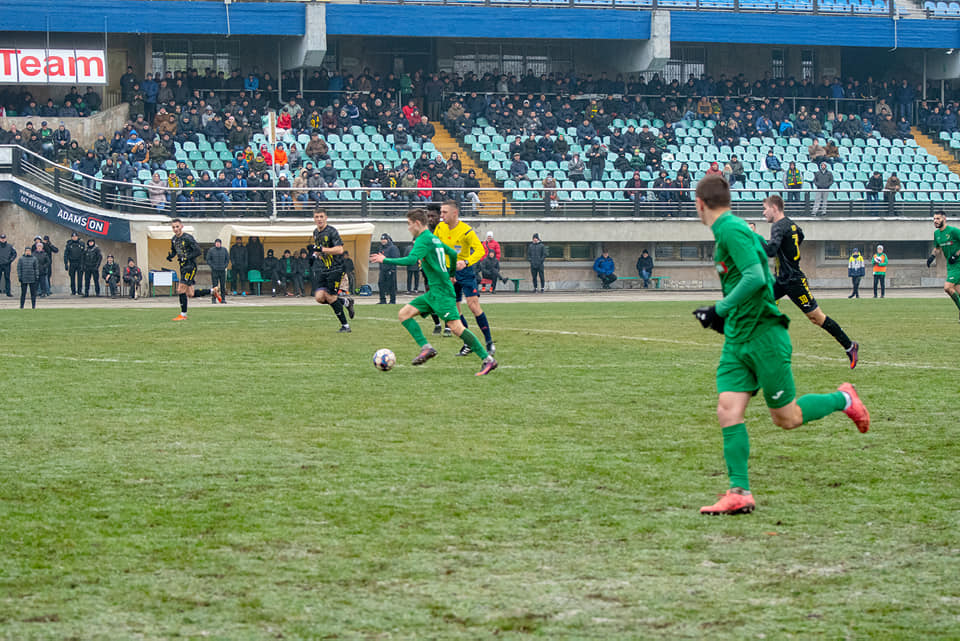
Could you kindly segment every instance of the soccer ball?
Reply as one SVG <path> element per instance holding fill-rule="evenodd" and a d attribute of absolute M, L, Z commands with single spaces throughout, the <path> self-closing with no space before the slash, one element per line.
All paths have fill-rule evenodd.
<path fill-rule="evenodd" d="M 396 365 L 396 359 L 395 354 L 390 350 L 385 348 L 376 351 L 373 357 L 373 362 L 376 368 L 382 371 L 389 371 Z"/>

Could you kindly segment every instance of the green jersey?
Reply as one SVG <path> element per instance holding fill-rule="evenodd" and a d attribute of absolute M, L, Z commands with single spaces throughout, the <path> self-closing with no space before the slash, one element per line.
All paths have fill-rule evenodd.
<path fill-rule="evenodd" d="M 767 255 L 761 237 L 752 231 L 745 222 L 728 211 L 719 217 L 711 227 L 715 240 L 714 261 L 721 280 L 723 295 L 728 296 L 740 282 L 746 269 L 757 264 L 763 272 L 764 285 L 747 299 L 729 310 L 725 316 L 725 340 L 732 343 L 740 343 L 748 341 L 764 328 L 778 324 L 786 327 L 790 320 L 777 309 L 773 292 L 774 280 L 770 272 Z"/>
<path fill-rule="evenodd" d="M 960 229 L 950 226 L 945 226 L 942 230 L 937 228 L 934 232 L 934 241 L 936 246 L 941 249 L 945 258 L 949 258 L 960 251 Z"/>
<path fill-rule="evenodd" d="M 399 258 L 385 258 L 382 263 L 390 265 L 407 266 L 415 265 L 419 260 L 431 292 L 455 296 L 453 286 L 450 279 L 454 272 L 457 259 L 457 250 L 442 243 L 440 239 L 428 230 L 424 230 L 416 238 L 412 249 L 409 255 Z M 447 256 L 451 257 L 449 262 L 453 267 L 447 268 Z"/>

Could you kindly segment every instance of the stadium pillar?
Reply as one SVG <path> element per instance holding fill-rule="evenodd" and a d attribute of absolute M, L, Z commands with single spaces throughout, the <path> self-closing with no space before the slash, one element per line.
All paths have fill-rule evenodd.
<path fill-rule="evenodd" d="M 651 12 L 650 39 L 643 41 L 626 41 L 620 40 L 601 47 L 598 51 L 604 59 L 609 61 L 617 72 L 628 73 L 647 71 L 659 71 L 663 69 L 670 57 L 670 42 L 671 26 L 670 11 L 657 9 Z"/>

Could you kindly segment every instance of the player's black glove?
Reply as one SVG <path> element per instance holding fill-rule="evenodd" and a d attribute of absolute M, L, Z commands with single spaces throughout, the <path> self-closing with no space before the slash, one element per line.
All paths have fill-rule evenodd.
<path fill-rule="evenodd" d="M 960 262 L 960 253 L 955 253 L 948 258 L 948 263 L 951 265 L 956 264 L 959 260 Z"/>
<path fill-rule="evenodd" d="M 166 260 L 171 263 L 176 254 L 175 253 L 171 253 L 166 256 Z"/>
<path fill-rule="evenodd" d="M 718 315 L 714 306 L 705 306 L 696 309 L 692 312 L 704 329 L 708 328 L 722 334 L 724 333 L 724 318 Z"/>
<path fill-rule="evenodd" d="M 926 263 L 927 268 L 931 267 L 935 260 L 935 254 L 932 254 L 927 258 Z"/>

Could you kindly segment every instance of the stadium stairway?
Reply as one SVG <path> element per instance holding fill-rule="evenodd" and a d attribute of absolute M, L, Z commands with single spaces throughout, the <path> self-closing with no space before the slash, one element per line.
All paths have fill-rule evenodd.
<path fill-rule="evenodd" d="M 469 170 L 473 169 L 481 187 L 488 188 L 497 188 L 496 184 L 483 167 L 472 158 L 468 151 L 464 149 L 442 124 L 434 121 L 435 135 L 431 141 L 444 158 L 449 158 L 452 151 L 457 153 L 462 165 L 462 174 L 466 175 Z M 504 198 L 502 193 L 485 191 L 480 194 L 482 212 L 494 215 L 504 214 L 511 215 L 515 213 L 509 201 Z"/>
<path fill-rule="evenodd" d="M 960 164 L 954 156 L 947 150 L 930 137 L 922 133 L 918 127 L 911 127 L 911 132 L 918 145 L 924 148 L 941 162 L 948 166 L 951 171 L 956 174 L 960 174 Z"/>

